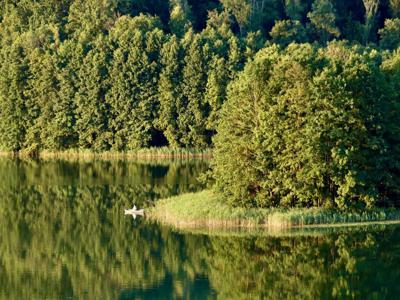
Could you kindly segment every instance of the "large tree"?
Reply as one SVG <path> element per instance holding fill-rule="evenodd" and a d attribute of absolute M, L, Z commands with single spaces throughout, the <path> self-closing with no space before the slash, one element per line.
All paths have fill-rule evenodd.
<path fill-rule="evenodd" d="M 264 49 L 231 86 L 227 102 L 223 109 L 222 118 L 215 141 L 213 172 L 216 183 L 216 189 L 226 201 L 234 205 L 267 207 L 276 206 L 332 206 L 344 209 L 351 207 L 372 207 L 378 203 L 390 203 L 398 198 L 398 136 L 398 106 L 393 99 L 393 87 L 390 80 L 380 67 L 382 58 L 374 51 L 335 43 L 320 51 L 310 45 L 292 45 L 284 51 L 278 51 L 275 46 Z"/>
<path fill-rule="evenodd" d="M 80 148 L 98 150 L 109 150 L 110 136 L 108 121 L 110 113 L 108 104 L 106 103 L 105 98 L 108 86 L 108 65 L 110 58 L 110 52 L 107 39 L 100 35 L 93 45 L 93 49 L 88 52 L 83 58 L 82 62 L 77 71 L 77 90 L 74 97 L 76 110 L 76 130 L 78 134 L 78 144 Z"/>
<path fill-rule="evenodd" d="M 159 87 L 158 86 L 160 106 L 158 123 L 158 127 L 164 134 L 168 141 L 170 146 L 174 147 L 183 146 L 180 140 L 182 136 L 177 123 L 179 117 L 177 108 L 180 106 L 183 99 L 181 88 L 183 63 L 181 63 L 183 56 L 183 51 L 181 45 L 175 36 L 171 36 L 163 46 L 161 53 L 161 58 L 162 70 L 160 74 Z"/>
<path fill-rule="evenodd" d="M 24 144 L 26 129 L 26 120 L 28 117 L 26 102 L 25 91 L 29 75 L 28 70 L 28 62 L 25 54 L 24 41 L 19 38 L 10 45 L 5 46 L 3 45 L 0 51 L 1 62 L 0 69 L 0 149 L 10 151 L 18 151 L 22 149 Z"/>
<path fill-rule="evenodd" d="M 116 150 L 127 150 L 150 146 L 154 141 L 152 139 L 156 129 L 156 121 L 158 117 L 159 104 L 158 97 L 158 87 L 159 75 L 161 70 L 160 55 L 165 36 L 161 29 L 161 24 L 158 18 L 141 15 L 133 18 L 129 17 L 120 18 L 111 32 L 110 36 L 113 53 L 110 69 L 110 88 L 106 97 L 107 102 L 110 107 L 109 124 L 113 135 L 112 148 Z"/>
<path fill-rule="evenodd" d="M 178 124 L 181 137 L 180 142 L 187 147 L 196 148 L 204 148 L 208 146 L 210 142 L 210 137 L 206 130 L 206 123 L 210 108 L 205 98 L 205 92 L 207 80 L 207 67 L 208 57 L 207 49 L 204 45 L 204 41 L 198 33 L 190 37 L 186 46 L 185 53 L 182 82 L 182 89 L 183 101 L 178 103 Z"/>

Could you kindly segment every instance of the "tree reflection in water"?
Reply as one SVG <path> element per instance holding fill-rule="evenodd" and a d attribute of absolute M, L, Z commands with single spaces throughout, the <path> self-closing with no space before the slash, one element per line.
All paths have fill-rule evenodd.
<path fill-rule="evenodd" d="M 177 163 L 170 165 L 151 165 L 122 162 L 93 162 L 79 163 L 0 160 L 0 172 L 3 178 L 0 183 L 0 299 L 201 299 L 210 298 L 233 299 L 381 299 L 396 298 L 400 293 L 400 228 L 395 226 L 366 228 L 337 232 L 274 236 L 258 235 L 210 235 L 178 232 L 141 220 L 134 220 L 123 215 L 123 210 L 135 200 L 142 206 L 158 198 L 201 188 L 194 178 L 208 167 L 206 163 Z"/>

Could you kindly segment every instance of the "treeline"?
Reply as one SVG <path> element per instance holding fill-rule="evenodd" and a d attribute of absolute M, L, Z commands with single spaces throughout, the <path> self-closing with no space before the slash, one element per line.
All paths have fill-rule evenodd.
<path fill-rule="evenodd" d="M 45 4 L 27 1 L 15 4 L 7 3 L 0 29 L 1 42 L 0 91 L 0 122 L 1 149 L 12 151 L 24 150 L 33 153 L 42 150 L 60 150 L 73 148 L 123 151 L 152 146 L 168 145 L 174 147 L 208 148 L 215 129 L 216 115 L 224 99 L 227 84 L 242 67 L 247 57 L 251 57 L 259 48 L 256 37 L 248 41 L 238 38 L 231 29 L 228 12 L 209 12 L 206 27 L 200 32 L 195 31 L 178 3 L 173 5 L 168 27 L 156 16 L 144 15 L 132 16 L 115 1 L 56 1 Z"/>
<path fill-rule="evenodd" d="M 292 0 L 216 0 L 202 1 L 174 0 L 168 1 L 158 0 L 144 1 L 116 0 L 108 1 L 86 0 L 19 1 L 0 0 L 0 151 L 25 151 L 35 153 L 44 149 L 54 151 L 75 148 L 99 151 L 110 150 L 123 151 L 152 146 L 203 148 L 209 147 L 216 132 L 220 109 L 225 101 L 228 83 L 235 79 L 247 61 L 251 61 L 258 50 L 271 43 L 276 43 L 283 47 L 292 42 L 325 44 L 332 39 L 343 39 L 377 48 L 394 49 L 400 44 L 400 0 L 365 0 L 361 1 L 329 0 L 302 1 Z"/>

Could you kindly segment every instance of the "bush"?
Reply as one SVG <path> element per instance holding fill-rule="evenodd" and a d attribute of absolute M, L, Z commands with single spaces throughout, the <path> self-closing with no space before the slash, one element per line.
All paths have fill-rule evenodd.
<path fill-rule="evenodd" d="M 273 46 L 263 49 L 230 87 L 227 101 L 223 108 L 215 142 L 215 151 L 212 165 L 215 188 L 229 203 L 238 206 L 272 207 L 276 206 L 295 207 L 319 206 L 344 208 L 355 207 L 360 208 L 394 204 L 399 195 L 399 119 L 398 96 L 391 77 L 396 72 L 382 68 L 382 58 L 377 51 L 360 47 L 350 47 L 343 43 L 334 42 L 320 49 L 308 44 L 291 44 L 285 51 Z"/>

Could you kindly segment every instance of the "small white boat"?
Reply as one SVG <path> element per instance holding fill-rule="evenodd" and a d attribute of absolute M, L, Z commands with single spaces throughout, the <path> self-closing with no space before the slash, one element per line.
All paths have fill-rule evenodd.
<path fill-rule="evenodd" d="M 142 209 L 138 210 L 135 204 L 132 209 L 125 209 L 125 215 L 132 215 L 133 218 L 136 219 L 136 216 L 144 216 L 144 209 Z"/>

